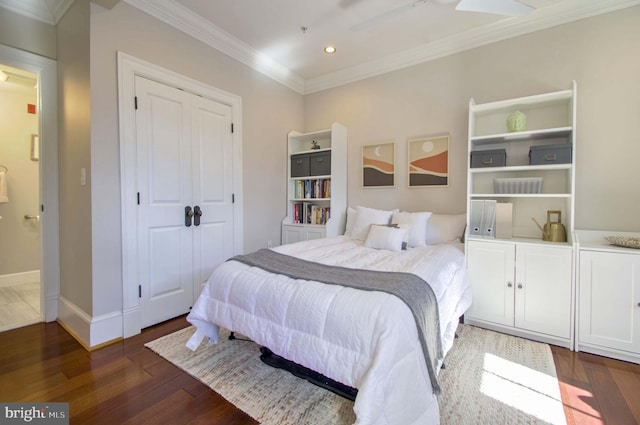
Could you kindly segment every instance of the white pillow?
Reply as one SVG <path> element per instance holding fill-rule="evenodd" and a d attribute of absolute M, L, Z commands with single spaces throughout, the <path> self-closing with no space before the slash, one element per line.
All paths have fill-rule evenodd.
<path fill-rule="evenodd" d="M 401 251 L 402 249 L 403 241 L 408 230 L 407 228 L 397 227 L 392 227 L 381 225 L 371 225 L 364 243 L 365 247 L 395 251 Z"/>
<path fill-rule="evenodd" d="M 351 236 L 353 231 L 353 227 L 356 219 L 357 213 L 356 209 L 353 208 L 349 206 L 347 210 L 347 214 L 345 230 L 344 235 L 347 236 Z"/>
<path fill-rule="evenodd" d="M 392 224 L 405 224 L 409 226 L 409 230 L 407 243 L 408 247 L 413 247 L 426 246 L 427 226 L 427 222 L 431 215 L 431 212 L 418 212 L 414 213 L 408 212 L 394 212 L 391 221 Z"/>
<path fill-rule="evenodd" d="M 426 243 L 430 245 L 455 241 L 460 241 L 463 235 L 466 225 L 466 214 L 436 214 L 432 214 L 427 223 L 427 232 Z"/>
<path fill-rule="evenodd" d="M 369 231 L 369 227 L 373 224 L 378 224 L 385 225 L 389 224 L 393 211 L 380 210 L 359 206 L 356 209 L 357 213 L 353 228 L 350 236 L 355 239 L 365 240 Z"/>

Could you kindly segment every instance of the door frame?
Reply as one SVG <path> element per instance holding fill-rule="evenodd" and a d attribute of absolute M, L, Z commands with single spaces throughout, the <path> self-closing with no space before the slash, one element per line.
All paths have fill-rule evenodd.
<path fill-rule="evenodd" d="M 138 334 L 141 330 L 141 312 L 137 278 L 138 274 L 138 261 L 137 240 L 138 230 L 136 214 L 136 134 L 134 101 L 135 93 L 134 76 L 139 76 L 201 96 L 230 106 L 232 110 L 233 134 L 232 132 L 233 155 L 232 172 L 234 201 L 233 205 L 234 225 L 234 255 L 243 253 L 243 207 L 242 184 L 242 101 L 241 97 L 122 52 L 117 51 L 118 79 L 118 100 L 120 155 L 121 193 L 123 296 L 123 338 Z"/>
<path fill-rule="evenodd" d="M 38 81 L 37 100 L 37 109 L 39 125 L 40 153 L 39 169 L 40 237 L 40 307 L 40 319 L 49 322 L 56 320 L 58 316 L 58 301 L 60 294 L 59 225 L 58 180 L 58 138 L 57 103 L 57 61 L 8 46 L 0 44 L 0 62 L 35 73 Z"/>

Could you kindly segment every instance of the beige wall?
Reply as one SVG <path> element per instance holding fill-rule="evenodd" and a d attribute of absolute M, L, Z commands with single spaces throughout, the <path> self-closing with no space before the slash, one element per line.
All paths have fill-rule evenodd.
<path fill-rule="evenodd" d="M 568 24 L 494 44 L 377 77 L 306 96 L 304 100 L 305 131 L 324 127 L 336 120 L 349 128 L 348 193 L 349 203 L 389 208 L 394 207 L 417 211 L 465 212 L 468 103 L 471 97 L 479 103 L 570 88 L 572 79 L 578 83 L 576 218 L 576 228 L 640 231 L 640 178 L 637 173 L 637 159 L 640 155 L 640 108 L 640 6 Z M 450 167 L 450 187 L 407 189 L 406 146 L 409 137 L 447 133 L 451 136 Z M 361 145 L 396 140 L 397 169 L 395 189 L 361 189 Z"/>
<path fill-rule="evenodd" d="M 89 0 L 76 0 L 72 6 L 57 25 L 58 51 L 58 77 L 59 157 L 60 267 L 60 295 L 91 315 L 93 311 L 92 296 L 92 228 L 91 181 L 85 186 L 80 186 L 80 169 L 84 167 L 89 174 L 91 167 L 90 98 L 89 61 Z"/>
<path fill-rule="evenodd" d="M 54 26 L 17 14 L 3 7 L 0 12 L 0 43 L 11 46 L 46 57 L 56 59 L 56 30 Z"/>
<path fill-rule="evenodd" d="M 40 269 L 40 241 L 39 222 L 24 219 L 24 214 L 39 215 L 39 162 L 31 160 L 31 134 L 38 134 L 38 115 L 27 113 L 27 104 L 36 104 L 36 90 L 23 87 L 10 87 L 8 83 L 0 83 L 0 145 L 0 164 L 10 169 L 6 175 L 8 183 L 9 203 L 0 203 L 0 271 L 0 275 L 26 272 Z"/>
<path fill-rule="evenodd" d="M 117 77 L 116 51 L 120 51 L 223 90 L 242 97 L 243 121 L 244 249 L 248 252 L 266 246 L 268 240 L 280 241 L 280 222 L 285 214 L 286 138 L 288 130 L 302 128 L 303 101 L 302 96 L 221 53 L 130 6 L 121 1 L 111 11 L 92 4 L 91 13 L 91 146 L 92 167 L 91 172 L 92 206 L 94 316 L 120 310 L 122 303 L 121 219 L 118 130 Z"/>

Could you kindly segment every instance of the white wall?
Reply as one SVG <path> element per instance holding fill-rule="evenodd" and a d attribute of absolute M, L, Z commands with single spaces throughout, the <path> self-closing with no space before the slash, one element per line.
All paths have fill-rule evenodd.
<path fill-rule="evenodd" d="M 289 130 L 302 128 L 303 101 L 302 96 L 221 53 L 130 6 L 121 1 L 111 11 L 92 4 L 91 9 L 91 184 L 92 195 L 93 309 L 94 316 L 122 310 L 122 284 L 120 198 L 116 56 L 116 52 L 120 51 L 223 90 L 242 97 L 243 122 L 244 246 L 246 253 L 266 246 L 268 240 L 280 241 L 280 222 L 285 215 L 286 137 Z"/>
<path fill-rule="evenodd" d="M 0 269 L 0 275 L 26 272 L 40 269 L 40 222 L 24 219 L 24 214 L 39 215 L 39 162 L 31 160 L 31 134 L 38 134 L 38 115 L 27 113 L 27 104 L 37 105 L 36 89 L 0 82 L 0 144 L 0 165 L 7 167 L 10 171 L 5 175 L 8 182 L 9 203 L 0 203 Z"/>
<path fill-rule="evenodd" d="M 91 186 L 90 181 L 84 187 L 80 183 L 80 168 L 86 168 L 88 173 L 91 168 L 90 97 L 89 64 L 89 0 L 76 0 L 57 25 L 58 53 L 58 109 L 59 131 L 58 158 L 59 164 L 60 258 L 60 295 L 90 316 L 94 308 L 92 301 L 92 223 Z"/>
<path fill-rule="evenodd" d="M 468 101 L 473 98 L 479 103 L 570 88 L 572 79 L 578 82 L 576 218 L 576 228 L 640 231 L 640 178 L 637 172 L 637 159 L 640 155 L 640 53 L 640 6 L 568 24 L 494 44 L 337 88 L 305 96 L 304 103 L 305 130 L 324 128 L 336 120 L 349 128 L 348 196 L 350 206 L 358 204 L 388 208 L 397 207 L 409 210 L 428 210 L 453 213 L 465 211 L 467 148 Z M 441 133 L 451 134 L 450 163 L 450 186 L 446 188 L 407 188 L 406 147 L 408 138 Z M 361 184 L 361 145 L 396 140 L 396 189 L 362 189 Z"/>

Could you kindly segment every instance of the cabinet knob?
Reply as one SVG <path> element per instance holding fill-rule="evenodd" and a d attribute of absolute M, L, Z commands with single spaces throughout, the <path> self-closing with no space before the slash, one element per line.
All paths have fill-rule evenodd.
<path fill-rule="evenodd" d="M 512 282 L 508 282 L 507 286 L 510 288 L 514 286 L 513 285 Z"/>
<path fill-rule="evenodd" d="M 640 307 L 640 302 L 636 305 L 639 307 Z"/>
<path fill-rule="evenodd" d="M 521 283 L 518 284 L 518 289 L 522 289 L 523 288 L 523 284 Z"/>

